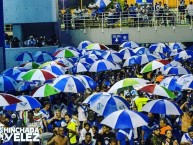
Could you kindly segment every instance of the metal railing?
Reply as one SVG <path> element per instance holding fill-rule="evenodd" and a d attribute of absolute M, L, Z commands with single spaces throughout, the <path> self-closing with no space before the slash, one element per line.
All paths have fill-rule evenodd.
<path fill-rule="evenodd" d="M 193 25 L 192 21 L 192 17 L 191 16 L 189 20 L 187 17 L 187 13 L 178 12 L 172 11 L 167 12 L 169 13 L 156 13 L 152 12 L 147 14 L 137 13 L 122 12 L 120 13 L 109 13 L 107 12 L 94 15 L 89 14 L 89 16 L 87 13 L 87 16 L 81 15 L 77 16 L 75 15 L 67 14 L 61 15 L 61 19 L 62 29 L 70 30 L 71 29 L 82 29 L 101 28 L 102 30 L 105 28 L 112 28 L 119 27 L 121 31 L 122 26 L 123 27 L 137 27 L 139 31 L 140 27 L 154 27 L 156 31 L 157 27 L 159 27 L 172 26 L 174 30 L 176 25 L 189 25 L 191 30 Z"/>

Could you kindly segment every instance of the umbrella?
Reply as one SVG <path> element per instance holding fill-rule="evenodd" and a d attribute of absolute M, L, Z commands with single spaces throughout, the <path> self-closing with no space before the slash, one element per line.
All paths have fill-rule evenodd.
<path fill-rule="evenodd" d="M 150 54 L 150 50 L 149 52 L 148 48 L 142 47 L 138 47 L 136 48 L 132 51 L 138 55 L 146 54 Z"/>
<path fill-rule="evenodd" d="M 162 72 L 168 68 L 174 66 L 179 66 L 183 65 L 179 62 L 174 60 L 175 61 L 172 61 L 161 68 L 160 69 L 161 73 Z"/>
<path fill-rule="evenodd" d="M 149 102 L 145 105 L 143 106 L 142 110 L 148 112 L 159 114 L 172 115 L 181 115 L 183 113 L 179 106 L 176 104 L 167 100 L 163 99 L 156 99 L 158 100 L 153 100 Z"/>
<path fill-rule="evenodd" d="M 164 65 L 164 64 L 160 62 L 155 60 L 155 61 L 150 62 L 143 67 L 140 73 L 145 73 L 150 72 L 159 68 L 163 67 Z"/>
<path fill-rule="evenodd" d="M 167 58 L 165 54 L 159 52 L 155 52 L 152 54 L 161 59 L 166 59 Z"/>
<path fill-rule="evenodd" d="M 154 60 L 158 59 L 156 56 L 151 54 L 147 55 L 148 54 L 142 54 L 144 55 L 140 55 L 136 58 L 136 62 L 140 65 L 142 65 L 150 62 Z"/>
<path fill-rule="evenodd" d="M 122 49 L 118 52 L 123 56 L 123 59 L 128 59 L 128 58 L 136 55 L 132 49 L 128 47 Z"/>
<path fill-rule="evenodd" d="M 15 59 L 15 61 L 27 62 L 32 61 L 33 61 L 33 58 L 32 53 L 28 52 L 23 52 L 18 55 L 17 56 Z"/>
<path fill-rule="evenodd" d="M 170 43 L 169 46 L 171 50 L 179 49 L 183 49 L 182 50 L 186 48 L 186 46 L 179 42 L 174 42 L 176 43 Z"/>
<path fill-rule="evenodd" d="M 126 109 L 122 110 L 116 111 L 107 116 L 104 120 L 102 120 L 101 124 L 107 125 L 108 126 L 114 129 L 132 129 L 142 126 L 149 124 L 147 123 L 147 119 L 146 116 L 140 113 L 129 110 L 124 110 Z"/>
<path fill-rule="evenodd" d="M 107 50 L 110 49 L 106 46 L 102 44 L 96 43 L 95 43 L 88 45 L 86 48 L 86 50 Z"/>
<path fill-rule="evenodd" d="M 123 43 L 119 46 L 122 48 L 128 47 L 131 48 L 135 48 L 140 47 L 138 43 L 137 45 L 137 43 L 133 41 L 131 41 L 127 42 L 129 41 Z"/>
<path fill-rule="evenodd" d="M 159 43 L 155 44 L 150 45 L 149 49 L 150 51 L 150 52 L 154 53 L 152 52 L 157 52 L 164 53 L 164 54 L 169 52 L 170 50 L 170 49 L 166 44 L 162 43 Z"/>
<path fill-rule="evenodd" d="M 109 5 L 111 2 L 110 0 L 97 0 L 96 2 L 96 6 L 99 8 L 103 8 Z"/>
<path fill-rule="evenodd" d="M 5 106 L 18 103 L 23 102 L 21 100 L 10 94 L 0 93 L 0 99 L 1 101 L 0 106 Z"/>
<path fill-rule="evenodd" d="M 20 72 L 15 74 L 11 77 L 15 80 L 18 81 L 23 81 L 23 80 L 22 76 L 27 73 L 25 72 Z"/>
<path fill-rule="evenodd" d="M 54 59 L 54 58 L 51 53 L 39 51 L 38 52 L 37 51 L 35 55 L 34 55 L 36 62 L 41 63 L 41 62 L 50 61 Z"/>
<path fill-rule="evenodd" d="M 30 70 L 23 75 L 22 77 L 23 79 L 28 81 L 32 80 L 36 80 L 43 81 L 51 79 L 56 78 L 56 75 L 53 73 L 47 70 L 39 69 L 33 69 L 31 70 Z"/>
<path fill-rule="evenodd" d="M 60 50 L 54 53 L 53 56 L 57 57 L 58 58 L 65 58 L 78 57 L 79 55 L 80 54 L 76 51 L 69 49 L 63 49 L 65 50 Z"/>
<path fill-rule="evenodd" d="M 50 84 L 45 84 L 41 86 L 32 91 L 32 97 L 45 97 L 50 96 L 56 94 L 58 94 L 60 91 L 55 88 Z"/>
<path fill-rule="evenodd" d="M 135 64 L 139 64 L 136 62 L 136 58 L 139 56 L 131 56 L 133 57 L 129 57 L 128 60 L 127 58 L 123 65 L 123 67 L 127 66 L 131 66 Z"/>
<path fill-rule="evenodd" d="M 180 85 L 185 85 L 189 83 L 193 80 L 193 75 L 191 74 L 186 74 L 188 75 L 183 75 L 177 79 L 176 83 Z"/>
<path fill-rule="evenodd" d="M 169 75 L 179 75 L 188 74 L 191 72 L 189 70 L 181 66 L 172 66 L 170 67 L 169 67 L 161 73 L 164 73 L 162 74 Z"/>
<path fill-rule="evenodd" d="M 46 66 L 41 69 L 46 70 L 47 70 L 57 75 L 61 75 L 65 74 L 66 70 L 65 68 L 60 65 L 49 65 L 47 66 Z"/>
<path fill-rule="evenodd" d="M 86 53 L 83 55 L 88 55 L 92 54 L 101 56 L 105 51 L 106 50 L 86 50 Z"/>
<path fill-rule="evenodd" d="M 175 56 L 181 52 L 182 51 L 184 50 L 181 49 L 175 49 L 171 50 L 170 52 L 168 52 L 167 56 Z"/>
<path fill-rule="evenodd" d="M 76 75 L 76 77 L 80 79 L 84 85 L 86 89 L 87 88 L 95 89 L 97 85 L 95 81 L 90 77 L 85 75 Z"/>
<path fill-rule="evenodd" d="M 21 72 L 23 71 L 17 68 L 8 68 L 10 69 L 6 69 L 6 70 L 2 72 L 3 75 L 11 77 L 16 74 Z M 26 70 L 25 69 L 25 71 L 26 71 Z"/>
<path fill-rule="evenodd" d="M 40 64 L 39 64 L 35 62 L 29 62 L 22 64 L 19 66 L 29 70 L 32 69 L 37 69 L 38 68 Z"/>
<path fill-rule="evenodd" d="M 90 55 L 86 55 L 81 58 L 91 58 L 97 60 L 102 59 L 104 58 L 100 55 L 94 54 L 88 54 Z"/>
<path fill-rule="evenodd" d="M 182 51 L 174 57 L 174 60 L 178 61 L 183 60 L 190 59 L 188 60 L 193 60 L 193 51 L 188 50 L 184 50 Z"/>
<path fill-rule="evenodd" d="M 18 99 L 22 100 L 22 102 L 15 104 L 7 106 L 4 107 L 4 110 L 15 111 L 27 110 L 31 110 L 36 108 L 40 108 L 41 106 L 40 102 L 39 102 L 34 98 L 30 96 L 18 96 Z"/>
<path fill-rule="evenodd" d="M 93 64 L 96 60 L 92 58 L 88 57 L 89 58 L 82 58 L 78 61 L 81 63 L 84 62 L 91 64 Z"/>
<path fill-rule="evenodd" d="M 124 109 L 129 109 L 129 104 L 126 100 L 119 96 L 111 94 L 104 92 L 99 92 L 101 93 L 97 93 L 93 94 L 86 98 L 87 99 L 83 101 L 83 104 L 89 104 L 89 108 L 99 114 L 99 115 L 106 116 L 112 113 L 112 112 Z"/>
<path fill-rule="evenodd" d="M 117 82 L 109 89 L 108 93 L 118 93 L 116 92 L 120 90 L 118 89 L 124 88 L 135 85 L 140 84 L 147 84 L 145 83 L 150 82 L 148 81 L 143 79 L 137 78 L 126 78 Z"/>
<path fill-rule="evenodd" d="M 110 70 L 114 70 L 115 69 L 115 65 L 111 62 L 107 60 L 102 59 L 104 60 L 99 60 L 95 62 L 92 64 L 90 70 L 89 68 L 89 72 L 98 72 Z"/>
<path fill-rule="evenodd" d="M 102 56 L 103 58 L 110 61 L 120 63 L 118 62 L 122 62 L 123 58 L 123 57 L 120 53 L 116 52 L 113 52 L 107 51 L 103 53 Z"/>
<path fill-rule="evenodd" d="M 53 88 L 54 87 L 58 89 L 63 92 L 70 93 L 75 93 L 84 92 L 86 88 L 85 87 L 81 80 L 78 78 L 74 76 L 68 75 L 64 75 L 60 76 L 54 80 Z"/>
<path fill-rule="evenodd" d="M 172 92 L 166 88 L 162 86 L 155 84 L 149 84 L 139 89 L 139 91 L 141 91 L 156 95 L 165 97 L 170 98 L 176 98 L 176 97 L 173 92 Z"/>
<path fill-rule="evenodd" d="M 88 41 L 83 41 L 78 45 L 77 49 L 81 50 L 86 48 L 88 45 L 92 44 L 92 42 Z"/>
<path fill-rule="evenodd" d="M 178 78 L 179 77 L 169 76 L 171 77 L 167 77 L 162 80 L 159 85 L 164 87 L 172 91 L 175 91 L 176 89 L 176 84 L 177 86 L 176 82 Z"/>
<path fill-rule="evenodd" d="M 9 91 L 13 91 L 17 90 L 18 85 L 16 81 L 10 77 L 2 75 L 0 75 L 0 91 L 4 92 Z"/>
<path fill-rule="evenodd" d="M 183 85 L 181 89 L 183 90 L 187 90 L 191 89 L 192 91 L 193 87 L 193 79 L 190 79 L 192 80 L 188 80 L 190 81 L 188 82 L 184 85 Z"/>
<path fill-rule="evenodd" d="M 75 63 L 74 67 L 71 68 L 73 72 L 74 73 L 87 72 L 90 68 L 90 64 L 89 64 L 85 62 L 80 63 L 82 62 L 77 62 L 79 63 Z"/>
<path fill-rule="evenodd" d="M 66 65 L 60 62 L 56 61 L 49 61 L 47 62 L 46 62 L 39 66 L 38 68 L 41 69 L 44 67 L 51 65 L 59 65 L 63 67 L 66 67 Z"/>

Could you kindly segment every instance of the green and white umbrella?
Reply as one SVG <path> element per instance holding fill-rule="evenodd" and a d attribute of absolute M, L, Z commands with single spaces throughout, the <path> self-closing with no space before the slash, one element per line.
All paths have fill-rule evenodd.
<path fill-rule="evenodd" d="M 96 43 L 95 43 L 88 45 L 86 48 L 86 50 L 107 50 L 110 49 L 106 46 L 102 44 Z"/>
<path fill-rule="evenodd" d="M 40 65 L 38 68 L 41 69 L 47 66 L 54 65 L 59 65 L 63 67 L 66 67 L 66 65 L 62 63 L 55 61 L 49 61 L 47 62 L 46 62 Z"/>
<path fill-rule="evenodd" d="M 29 62 L 22 64 L 18 67 L 22 67 L 26 69 L 37 69 L 38 68 L 40 64 L 39 64 L 35 62 Z"/>
<path fill-rule="evenodd" d="M 117 93 L 119 90 L 127 88 L 131 86 L 138 85 L 144 85 L 148 82 L 150 81 L 144 79 L 138 78 L 126 78 L 117 82 L 109 89 L 108 93 Z"/>
<path fill-rule="evenodd" d="M 68 49 L 62 49 L 64 50 L 59 50 L 54 53 L 53 56 L 57 57 L 58 58 L 65 58 L 78 57 L 79 55 L 80 54 L 76 51 Z"/>
<path fill-rule="evenodd" d="M 45 84 L 32 91 L 32 97 L 45 97 L 53 95 L 60 93 L 60 91 L 52 86 L 51 84 Z"/>
<path fill-rule="evenodd" d="M 159 68 L 163 67 L 164 65 L 164 64 L 160 62 L 155 60 L 155 61 L 150 62 L 143 67 L 140 73 L 145 73 L 150 72 Z"/>

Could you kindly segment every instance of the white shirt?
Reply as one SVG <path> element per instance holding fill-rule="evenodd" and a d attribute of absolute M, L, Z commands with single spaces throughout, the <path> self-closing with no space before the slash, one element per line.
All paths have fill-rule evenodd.
<path fill-rule="evenodd" d="M 187 6 L 188 14 L 191 16 L 193 16 L 193 4 L 191 4 Z"/>
<path fill-rule="evenodd" d="M 191 142 L 193 145 L 193 139 L 189 137 L 191 136 L 188 135 L 188 133 L 186 133 L 182 136 L 181 143 L 186 142 Z"/>

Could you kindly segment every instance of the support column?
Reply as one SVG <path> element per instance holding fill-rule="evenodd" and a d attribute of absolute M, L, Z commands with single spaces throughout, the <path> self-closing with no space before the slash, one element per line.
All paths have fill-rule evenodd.
<path fill-rule="evenodd" d="M 4 36 L 5 36 L 4 30 L 4 26 L 3 11 L 3 0 L 0 0 L 0 72 L 2 72 L 5 68 L 5 40 Z"/>
<path fill-rule="evenodd" d="M 23 34 L 22 25 L 20 24 L 13 24 L 13 36 L 16 37 L 21 41 L 23 41 Z"/>

